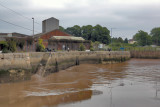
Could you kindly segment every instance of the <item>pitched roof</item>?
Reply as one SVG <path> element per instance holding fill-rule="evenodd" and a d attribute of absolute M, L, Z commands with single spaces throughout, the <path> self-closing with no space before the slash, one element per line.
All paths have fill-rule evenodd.
<path fill-rule="evenodd" d="M 62 40 L 74 40 L 83 41 L 85 40 L 81 37 L 68 36 L 54 36 L 52 37 L 51 38 L 51 39 Z"/>
<path fill-rule="evenodd" d="M 33 36 L 34 38 L 38 38 L 42 36 L 50 33 L 55 31 L 59 31 L 67 35 L 71 36 L 73 36 L 69 34 L 58 29 L 56 29 L 49 32 L 41 33 L 40 33 Z M 55 36 L 57 36 L 56 34 Z M 62 36 L 64 36 L 63 34 Z"/>

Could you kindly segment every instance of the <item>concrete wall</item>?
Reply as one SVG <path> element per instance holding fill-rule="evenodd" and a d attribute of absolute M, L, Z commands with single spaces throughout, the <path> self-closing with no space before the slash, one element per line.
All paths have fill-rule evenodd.
<path fill-rule="evenodd" d="M 57 29 L 59 29 L 59 20 L 55 18 L 52 17 L 52 18 L 47 19 L 42 22 L 42 33 L 44 33 Z"/>
<path fill-rule="evenodd" d="M 58 52 L 48 53 L 42 52 L 20 53 L 16 53 L 0 54 L 0 69 L 31 69 L 36 70 L 33 72 L 37 72 L 39 68 L 39 66 L 43 66 L 43 71 L 45 74 L 49 72 L 55 72 L 60 70 L 65 69 L 71 66 L 78 65 L 82 63 L 105 63 L 103 64 L 110 63 L 121 62 L 126 60 L 130 58 L 130 52 L 126 51 L 126 52 L 113 51 L 113 52 L 106 51 L 94 52 L 83 52 L 74 51 L 70 52 Z"/>
<path fill-rule="evenodd" d="M 9 53 L 5 54 L 0 54 L 0 69 L 14 69 L 12 68 L 17 69 L 18 67 L 18 69 L 22 68 L 23 69 L 31 69 L 31 63 L 29 62 L 31 62 L 30 58 L 29 53 Z"/>

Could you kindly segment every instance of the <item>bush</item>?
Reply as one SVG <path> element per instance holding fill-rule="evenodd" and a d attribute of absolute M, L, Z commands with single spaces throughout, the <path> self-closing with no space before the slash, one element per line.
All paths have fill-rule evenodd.
<path fill-rule="evenodd" d="M 8 50 L 12 52 L 15 52 L 16 50 L 16 42 L 14 41 L 8 41 Z"/>
<path fill-rule="evenodd" d="M 28 37 L 27 40 L 27 44 L 32 45 L 34 40 L 32 37 Z"/>
<path fill-rule="evenodd" d="M 10 51 L 9 50 L 5 48 L 5 49 L 2 50 L 2 53 L 9 53 Z"/>
<path fill-rule="evenodd" d="M 91 49 L 90 47 L 90 51 L 94 51 L 94 50 L 93 46 Z"/>
<path fill-rule="evenodd" d="M 93 42 L 91 42 L 90 51 L 94 51 L 93 44 Z"/>
<path fill-rule="evenodd" d="M 85 46 L 82 44 L 81 43 L 79 49 L 80 47 L 80 51 L 85 51 Z"/>
<path fill-rule="evenodd" d="M 45 48 L 45 47 L 42 42 L 44 41 L 41 39 L 40 40 L 39 38 L 38 43 L 36 46 L 36 52 L 44 52 Z"/>
<path fill-rule="evenodd" d="M 22 49 L 23 49 L 25 42 L 25 40 L 23 39 L 17 39 L 16 41 L 16 45 L 20 47 Z"/>
<path fill-rule="evenodd" d="M 36 47 L 36 52 L 44 52 L 44 49 L 42 45 L 41 44 L 37 44 Z"/>

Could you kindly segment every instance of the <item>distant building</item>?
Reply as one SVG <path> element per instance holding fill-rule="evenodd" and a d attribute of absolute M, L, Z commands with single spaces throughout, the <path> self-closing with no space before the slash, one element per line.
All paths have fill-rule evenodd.
<path fill-rule="evenodd" d="M 138 41 L 136 41 L 133 39 L 129 39 L 128 42 L 129 44 L 133 44 L 137 42 Z"/>
<path fill-rule="evenodd" d="M 52 17 L 52 18 L 47 19 L 42 22 L 42 33 L 34 35 L 34 38 L 37 42 L 39 38 L 43 39 L 43 43 L 46 48 L 48 48 L 58 50 L 65 50 L 69 48 L 71 50 L 78 50 L 81 43 L 83 43 L 84 44 L 86 49 L 89 49 L 90 47 L 90 41 L 87 41 L 85 40 L 81 37 L 76 37 L 69 34 L 60 30 L 59 29 L 59 20 L 55 18 Z"/>
<path fill-rule="evenodd" d="M 11 38 L 15 39 L 13 40 L 24 41 L 24 45 L 23 49 L 19 49 L 21 48 L 17 46 L 17 51 L 23 51 L 21 50 L 26 51 L 34 51 L 35 49 L 35 45 L 34 48 L 32 43 L 32 45 L 27 43 L 27 41 L 29 41 L 33 40 L 32 36 L 31 36 L 24 34 L 13 32 L 15 33 L 0 33 L 0 41 L 6 41 L 11 39 Z M 1 43 L 0 45 L 0 51 L 2 48 Z"/>
<path fill-rule="evenodd" d="M 19 41 L 25 41 L 23 49 L 17 47 L 17 51 L 24 51 L 28 52 L 35 51 L 36 49 L 36 45 L 38 41 L 38 40 L 40 37 L 43 41 L 44 46 L 47 48 L 58 50 L 65 50 L 69 48 L 71 50 L 78 50 L 80 45 L 81 44 L 83 43 L 86 49 L 89 49 L 90 47 L 90 41 L 86 40 L 85 40 L 81 37 L 76 37 L 69 34 L 60 30 L 59 29 L 59 20 L 55 18 L 52 17 L 43 21 L 42 22 L 42 33 L 37 34 L 32 36 L 27 35 L 18 33 L 0 33 L 0 41 L 6 41 L 7 39 L 14 38 Z M 32 41 L 32 44 L 30 44 L 30 41 Z"/>
<path fill-rule="evenodd" d="M 28 37 L 30 35 L 27 35 L 19 33 L 13 32 L 15 33 L 0 33 L 0 41 L 6 41 L 6 38 L 12 37 L 16 37 L 19 38 L 17 37 L 23 38 L 24 37 Z"/>
<path fill-rule="evenodd" d="M 19 33 L 13 32 L 15 33 L 0 33 L 0 36 L 1 38 L 6 37 L 28 37 L 30 35 L 27 35 Z"/>

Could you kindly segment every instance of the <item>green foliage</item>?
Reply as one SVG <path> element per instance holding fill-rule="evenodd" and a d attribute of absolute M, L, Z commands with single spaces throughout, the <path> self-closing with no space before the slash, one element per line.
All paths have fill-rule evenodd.
<path fill-rule="evenodd" d="M 94 50 L 99 50 L 99 44 L 102 44 L 100 42 L 96 41 L 91 43 L 93 44 L 93 47 Z"/>
<path fill-rule="evenodd" d="M 81 51 L 85 51 L 85 46 L 82 44 L 80 44 L 79 50 Z"/>
<path fill-rule="evenodd" d="M 61 26 L 59 26 L 59 29 L 62 31 L 66 31 L 64 30 L 66 29 Z"/>
<path fill-rule="evenodd" d="M 6 48 L 2 50 L 2 53 L 9 53 L 10 51 Z"/>
<path fill-rule="evenodd" d="M 15 52 L 16 50 L 16 41 L 8 41 L 8 50 L 12 52 Z"/>
<path fill-rule="evenodd" d="M 160 27 L 156 27 L 158 28 L 153 28 L 151 31 L 151 33 L 153 44 L 160 46 Z"/>
<path fill-rule="evenodd" d="M 32 45 L 33 44 L 33 40 L 35 40 L 31 37 L 27 37 L 26 42 L 27 40 L 27 44 Z"/>
<path fill-rule="evenodd" d="M 43 44 L 43 40 L 42 39 L 38 39 L 38 44 L 36 46 L 36 52 L 44 52 L 45 48 L 45 46 Z"/>
<path fill-rule="evenodd" d="M 8 43 L 5 41 L 0 41 L 0 45 L 2 49 L 2 50 L 6 48 L 8 48 Z"/>
<path fill-rule="evenodd" d="M 138 45 L 143 46 L 147 45 L 151 45 L 152 41 L 150 40 L 152 40 L 150 35 L 148 35 L 148 33 L 141 30 L 139 32 L 138 30 L 138 34 L 137 32 L 133 37 L 135 41 L 136 40 L 138 43 Z"/>
<path fill-rule="evenodd" d="M 68 27 L 67 29 L 65 29 L 66 32 L 74 36 L 81 37 L 81 27 L 77 25 L 76 25 L 72 27 Z"/>
<path fill-rule="evenodd" d="M 23 49 L 25 42 L 25 40 L 24 39 L 20 39 L 20 38 L 16 40 L 16 45 L 20 47 L 22 49 Z"/>
<path fill-rule="evenodd" d="M 110 42 L 110 38 L 111 40 L 109 33 L 111 32 L 105 27 L 100 26 L 102 25 L 91 26 L 93 25 L 88 25 L 80 27 L 81 26 L 76 25 L 75 26 L 66 28 L 64 31 L 74 36 L 81 37 L 82 37 L 86 40 L 90 40 L 94 42 L 97 41 L 102 42 L 100 43 L 109 44 Z M 65 28 L 61 27 L 59 28 L 63 30 Z"/>
<path fill-rule="evenodd" d="M 126 38 L 125 37 L 124 43 L 128 43 L 128 39 Z"/>
<path fill-rule="evenodd" d="M 94 51 L 93 44 L 93 42 L 91 42 L 90 49 L 90 51 Z"/>
<path fill-rule="evenodd" d="M 114 44 L 110 44 L 109 47 L 114 51 L 122 51 L 120 49 L 122 46 L 125 50 L 126 51 L 145 51 L 149 50 L 150 51 L 154 51 L 158 48 L 160 47 L 153 48 L 155 47 L 147 46 L 145 46 L 141 47 L 143 46 L 138 46 L 138 44 L 136 43 L 132 44 L 124 43 L 112 43 Z"/>
<path fill-rule="evenodd" d="M 0 46 L 2 50 L 2 53 L 8 53 L 9 52 L 8 49 L 8 43 L 5 41 L 0 41 Z"/>
<path fill-rule="evenodd" d="M 121 37 L 115 38 L 117 37 L 114 37 L 110 40 L 112 40 L 112 43 L 123 43 L 124 42 L 122 38 Z"/>

